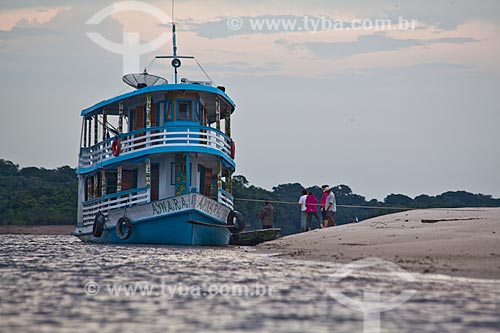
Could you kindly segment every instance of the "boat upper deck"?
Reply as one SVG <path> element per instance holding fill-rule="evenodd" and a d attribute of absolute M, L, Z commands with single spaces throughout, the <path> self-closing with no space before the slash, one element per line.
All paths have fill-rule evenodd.
<path fill-rule="evenodd" d="M 119 115 L 120 102 L 124 103 L 124 108 L 145 102 L 144 94 L 152 94 L 152 99 L 163 99 L 166 94 L 178 92 L 194 92 L 199 94 L 200 98 L 204 100 L 208 113 L 208 119 L 214 121 L 216 116 L 215 100 L 218 96 L 222 102 L 223 101 L 226 107 L 230 108 L 231 113 L 234 112 L 235 104 L 227 94 L 222 90 L 215 87 L 197 84 L 166 84 L 162 85 L 157 85 L 143 88 L 102 101 L 86 109 L 82 110 L 81 116 L 86 117 L 97 114 L 102 114 L 105 109 L 106 114 L 115 115 Z M 224 114 L 220 117 L 224 118 Z"/>
<path fill-rule="evenodd" d="M 83 118 L 78 173 L 88 173 L 132 159 L 152 154 L 184 152 L 205 153 L 220 156 L 227 167 L 234 170 L 234 144 L 231 138 L 231 115 L 235 109 L 235 104 L 224 91 L 224 88 L 198 84 L 186 83 L 188 84 L 167 84 L 145 87 L 101 102 L 80 112 Z"/>

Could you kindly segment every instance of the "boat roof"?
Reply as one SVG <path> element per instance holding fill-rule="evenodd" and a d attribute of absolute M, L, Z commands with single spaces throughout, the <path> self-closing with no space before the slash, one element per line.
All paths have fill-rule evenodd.
<path fill-rule="evenodd" d="M 106 113 L 111 114 L 115 113 L 118 114 L 119 102 L 123 101 L 126 108 L 129 101 L 131 105 L 140 102 L 137 97 L 149 93 L 161 93 L 171 91 L 190 91 L 199 92 L 203 98 L 208 100 L 212 98 L 215 99 L 215 95 L 222 97 L 231 108 L 231 112 L 233 112 L 235 108 L 235 104 L 227 94 L 218 88 L 197 84 L 166 84 L 160 85 L 150 86 L 117 96 L 107 100 L 102 101 L 88 108 L 81 111 L 81 116 L 85 116 L 93 114 L 100 114 L 105 107 Z"/>

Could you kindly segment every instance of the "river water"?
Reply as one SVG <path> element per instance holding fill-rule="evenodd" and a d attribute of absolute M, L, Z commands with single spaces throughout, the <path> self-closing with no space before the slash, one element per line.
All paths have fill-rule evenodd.
<path fill-rule="evenodd" d="M 122 246 L 85 244 L 69 236 L 0 235 L 0 332 L 145 332 L 436 332 L 500 332 L 500 281 L 454 278 L 435 275 L 403 274 L 387 263 L 387 272 L 375 273 L 358 266 L 346 268 L 340 265 L 288 260 L 254 253 L 251 248 L 200 248 L 153 246 Z M 400 295 L 412 297 L 397 303 L 394 299 Z M 380 313 L 382 305 L 387 308 Z"/>

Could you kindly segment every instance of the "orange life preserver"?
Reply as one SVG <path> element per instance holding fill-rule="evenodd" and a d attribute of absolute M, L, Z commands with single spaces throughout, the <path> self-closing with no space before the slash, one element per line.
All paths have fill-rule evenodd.
<path fill-rule="evenodd" d="M 112 153 L 114 156 L 118 156 L 120 154 L 121 150 L 121 144 L 119 138 L 115 138 L 112 142 L 111 149 L 112 149 Z"/>
<path fill-rule="evenodd" d="M 232 159 L 236 158 L 235 157 L 235 144 L 234 140 L 231 141 L 231 145 L 230 154 Z"/>

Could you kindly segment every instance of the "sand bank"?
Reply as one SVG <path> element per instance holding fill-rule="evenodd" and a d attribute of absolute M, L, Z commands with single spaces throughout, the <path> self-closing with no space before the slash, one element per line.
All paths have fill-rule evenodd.
<path fill-rule="evenodd" d="M 296 259 L 315 260 L 345 263 L 368 257 L 377 257 L 397 264 L 408 271 L 427 273 L 435 273 L 467 277 L 500 279 L 500 208 L 467 208 L 462 209 L 447 209 L 417 210 L 378 217 L 360 223 L 313 231 L 281 238 L 275 241 L 262 244 L 257 247 L 259 252 L 278 253 L 283 256 Z"/>

